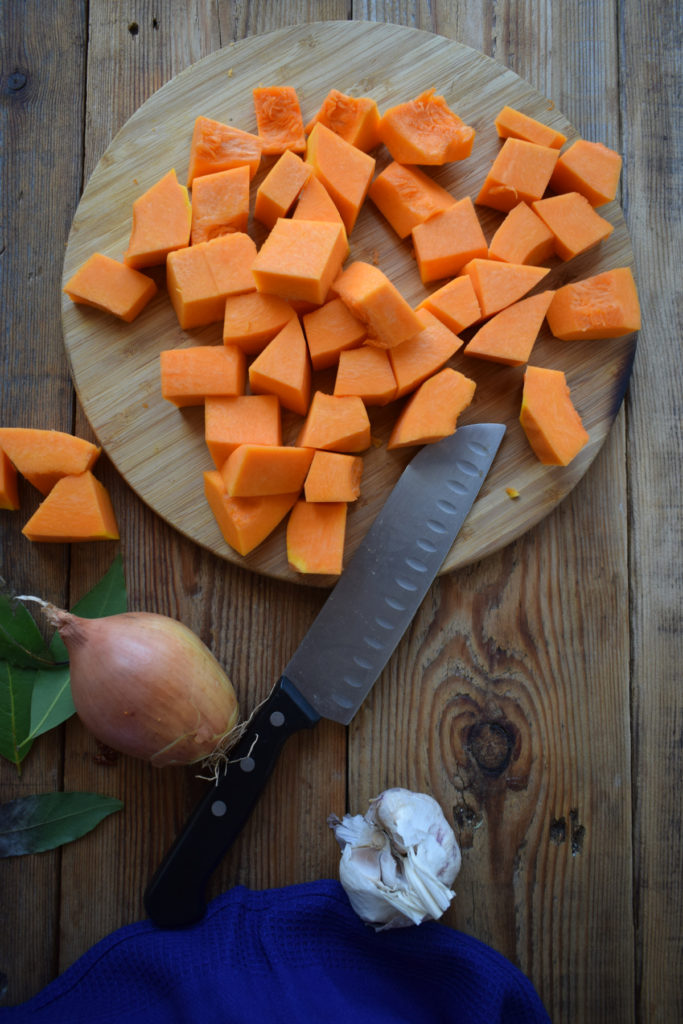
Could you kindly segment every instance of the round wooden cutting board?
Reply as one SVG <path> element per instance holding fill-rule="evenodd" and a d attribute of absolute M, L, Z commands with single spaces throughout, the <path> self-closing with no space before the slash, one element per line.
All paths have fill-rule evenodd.
<path fill-rule="evenodd" d="M 259 85 L 294 85 L 306 121 L 315 114 L 330 89 L 375 98 L 381 111 L 433 87 L 477 134 L 470 159 L 432 170 L 433 177 L 457 197 L 475 196 L 501 144 L 493 119 L 507 103 L 575 138 L 578 134 L 551 102 L 509 70 L 475 50 L 423 31 L 383 23 L 323 22 L 294 27 L 231 44 L 188 68 L 147 100 L 114 138 L 87 184 L 71 228 L 64 264 L 64 282 L 95 250 L 121 260 L 130 232 L 133 201 L 172 167 L 185 182 L 194 120 L 200 114 L 256 132 L 252 90 Z M 214 468 L 204 441 L 202 407 L 177 409 L 160 395 L 159 352 L 180 345 L 221 343 L 222 323 L 187 333 L 180 329 L 166 293 L 162 268 L 150 272 L 160 285 L 159 293 L 131 325 L 62 297 L 64 339 L 78 397 L 101 445 L 130 486 L 157 513 L 186 536 L 225 559 L 264 574 L 312 585 L 329 585 L 333 580 L 295 574 L 287 565 L 284 523 L 250 556 L 240 557 L 224 542 L 203 494 L 203 470 Z M 474 401 L 459 422 L 503 421 L 508 429 L 490 475 L 442 569 L 450 572 L 512 542 L 556 506 L 585 473 L 603 443 L 621 403 L 631 371 L 637 335 L 601 342 L 559 342 L 543 329 L 529 362 L 562 370 L 591 440 L 567 468 L 542 466 L 532 452 L 518 422 L 524 368 L 511 368 L 456 354 L 450 364 L 478 382 Z M 414 450 L 387 452 L 385 443 L 398 410 L 396 404 L 370 411 L 374 444 L 366 454 L 361 498 L 348 509 L 346 561 L 355 549 Z M 368 199 L 350 238 L 351 258 L 376 262 L 413 305 L 425 296 L 408 240 L 401 241 Z M 592 251 L 565 264 L 553 260 L 542 290 L 633 261 L 630 242 L 621 209 L 613 202 L 599 210 L 615 227 L 610 238 Z M 477 206 L 485 236 L 490 239 L 503 214 Z M 284 418 L 285 439 L 291 443 L 301 421 L 288 413 Z M 381 146 L 375 153 L 378 172 L 390 159 Z M 271 163 L 265 161 L 251 188 L 255 189 Z M 249 222 L 258 245 L 264 229 Z M 330 376 L 317 382 L 324 391 L 332 388 Z M 520 496 L 511 499 L 505 488 L 514 488 Z"/>

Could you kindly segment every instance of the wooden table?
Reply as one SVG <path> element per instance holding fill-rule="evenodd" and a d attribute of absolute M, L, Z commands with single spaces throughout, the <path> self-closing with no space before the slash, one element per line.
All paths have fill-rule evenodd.
<path fill-rule="evenodd" d="M 383 19 L 449 36 L 497 59 L 554 102 L 579 132 L 624 154 L 621 201 L 632 240 L 644 320 L 629 390 L 609 437 L 587 474 L 552 514 L 505 549 L 437 580 L 394 657 L 349 729 L 327 722 L 289 743 L 259 807 L 212 881 L 211 895 L 237 883 L 261 889 L 336 875 L 339 854 L 325 823 L 328 812 L 363 811 L 371 797 L 392 784 L 433 793 L 453 823 L 464 853 L 457 896 L 444 921 L 494 946 L 529 975 L 555 1022 L 674 1021 L 683 1017 L 681 803 L 683 716 L 678 684 L 681 660 L 680 475 L 680 258 L 681 254 L 680 5 L 676 0 L 579 2 L 459 0 L 448 3 L 248 3 L 125 0 L 62 4 L 9 3 L 2 7 L 2 323 L 0 424 L 45 426 L 93 436 L 75 397 L 61 337 L 60 286 L 65 244 L 82 189 L 115 133 L 146 98 L 185 67 L 233 40 L 310 20 Z M 103 764 L 94 741 L 75 719 L 39 739 L 18 774 L 8 762 L 0 764 L 0 801 L 51 790 L 91 790 L 118 796 L 126 806 L 87 836 L 54 852 L 5 860 L 0 865 L 0 971 L 8 977 L 4 1006 L 28 998 L 109 931 L 141 917 L 144 886 L 203 787 L 190 770 L 156 771 L 126 758 Z M 323 602 L 321 589 L 272 579 L 229 564 L 182 537 L 140 502 L 106 458 L 98 470 L 120 511 L 121 543 L 83 546 L 33 546 L 20 535 L 24 514 L 0 514 L 0 574 L 13 586 L 69 607 L 97 581 L 118 551 L 122 553 L 131 606 L 179 617 L 213 647 L 248 708 L 265 696 Z M 38 502 L 28 486 L 21 488 L 26 511 Z"/>

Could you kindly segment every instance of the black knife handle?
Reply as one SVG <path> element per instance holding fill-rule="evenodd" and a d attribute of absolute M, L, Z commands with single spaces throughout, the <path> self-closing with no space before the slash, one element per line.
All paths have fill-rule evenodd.
<path fill-rule="evenodd" d="M 241 830 L 269 778 L 285 741 L 296 731 L 313 726 L 320 717 L 284 675 L 265 701 L 252 715 L 240 740 L 228 753 L 226 766 L 192 813 L 147 887 L 144 898 L 146 912 L 153 922 L 162 927 L 177 927 L 192 924 L 202 917 L 206 909 L 205 890 L 211 875 Z"/>

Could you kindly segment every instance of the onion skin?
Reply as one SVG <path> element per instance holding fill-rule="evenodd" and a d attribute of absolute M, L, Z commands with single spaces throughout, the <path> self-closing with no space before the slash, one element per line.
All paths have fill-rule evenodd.
<path fill-rule="evenodd" d="M 46 615 L 57 629 L 69 653 L 72 697 L 78 716 L 89 731 L 102 743 L 129 756 L 144 759 L 159 767 L 191 764 L 209 757 L 238 723 L 239 705 L 230 680 L 204 643 L 182 623 L 157 613 L 133 612 L 86 620 L 50 605 Z"/>

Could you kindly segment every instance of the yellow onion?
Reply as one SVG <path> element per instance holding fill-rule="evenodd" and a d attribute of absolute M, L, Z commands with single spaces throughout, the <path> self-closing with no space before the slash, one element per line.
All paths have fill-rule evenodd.
<path fill-rule="evenodd" d="M 102 743 L 122 753 L 149 761 L 156 766 L 184 765 L 198 762 L 221 750 L 238 721 L 238 702 L 229 678 L 204 643 L 185 625 L 163 615 L 144 612 L 130 612 L 93 619 L 82 618 L 48 604 L 45 609 L 49 621 L 57 628 L 69 654 L 71 690 L 76 713 L 89 731 Z"/>

